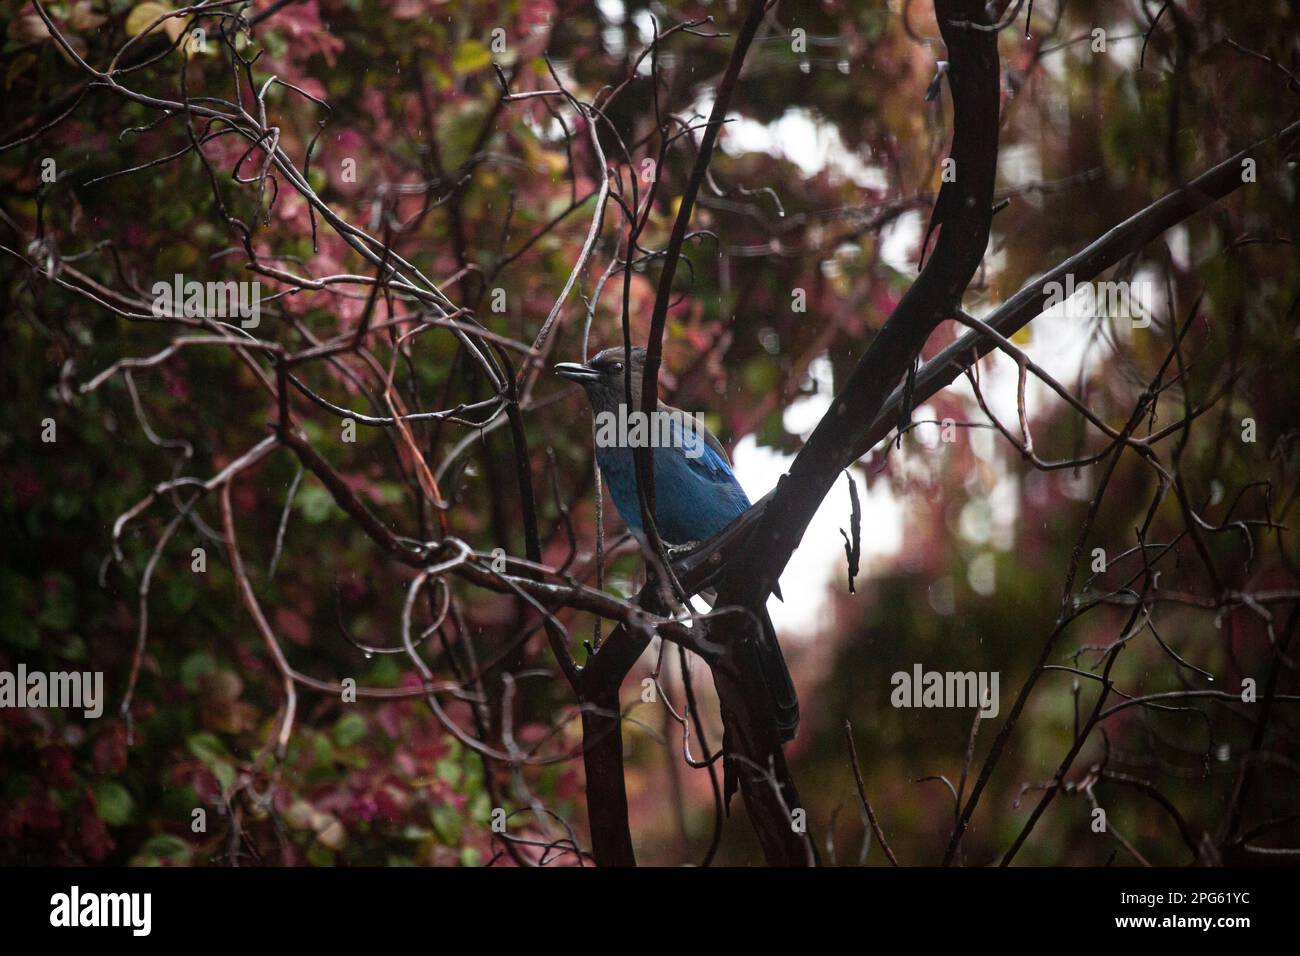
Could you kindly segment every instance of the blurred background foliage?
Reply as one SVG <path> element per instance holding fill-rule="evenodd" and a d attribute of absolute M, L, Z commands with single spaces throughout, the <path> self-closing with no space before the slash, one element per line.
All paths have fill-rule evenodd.
<path fill-rule="evenodd" d="M 111 562 L 113 521 L 163 480 L 212 475 L 262 438 L 274 411 L 248 369 L 226 350 L 191 348 L 158 365 L 83 395 L 77 387 L 119 358 L 162 350 L 175 330 L 122 320 L 5 254 L 0 260 L 0 313 L 6 334 L 0 412 L 0 669 L 103 670 L 108 701 L 100 721 L 57 710 L 0 710 L 0 862 L 20 863 L 484 864 L 502 856 L 488 823 L 499 805 L 537 837 L 556 824 L 529 809 L 525 791 L 585 836 L 580 761 L 526 769 L 526 788 L 458 743 L 418 699 L 341 701 L 305 690 L 286 761 L 266 760 L 282 699 L 277 674 L 238 599 L 208 500 L 164 548 L 148 594 L 149 639 L 128 722 L 119 714 L 140 626 L 140 580 L 171 511 L 157 506 L 127 529 L 122 563 Z M 821 3 L 777 6 L 752 48 L 697 216 L 668 330 L 664 384 L 678 407 L 706 410 L 721 439 L 792 455 L 808 430 L 785 413 L 841 382 L 913 277 L 951 121 L 947 94 L 925 100 L 942 48 L 928 3 Z M 266 98 L 284 148 L 299 162 L 315 136 L 308 181 L 340 216 L 373 232 L 381 196 L 412 224 L 392 244 L 496 332 L 530 342 L 554 303 L 590 225 L 596 166 L 585 121 L 538 98 L 502 104 L 495 62 L 517 91 L 550 88 L 554 71 L 584 100 L 625 78 L 658 22 L 708 16 L 733 35 L 741 14 L 725 0 L 676 4 L 384 0 L 257 1 L 244 16 L 267 12 L 244 43 L 258 81 L 277 74 L 329 107 L 278 86 Z M 1090 491 L 1089 472 L 1036 473 L 1012 448 L 967 430 L 951 445 L 923 426 L 855 471 L 900 518 L 902 541 L 870 559 L 851 596 L 842 573 L 785 599 L 817 606 L 816 625 L 787 642 L 806 720 L 789 753 L 816 833 L 839 863 L 856 861 L 863 834 L 842 729 L 851 720 L 874 808 L 904 863 L 936 863 L 954 819 L 948 781 L 959 779 L 973 712 L 891 708 L 889 674 L 912 668 L 999 671 L 1004 716 L 1050 630 Z M 1158 3 L 1035 3 L 1033 25 L 1003 31 L 1004 105 L 999 189 L 1009 198 L 966 306 L 977 315 L 1180 182 L 1295 118 L 1298 13 L 1286 0 L 1181 3 L 1142 41 Z M 1168 289 L 1180 320 L 1201 295 L 1184 388 L 1194 405 L 1233 388 L 1191 433 L 1182 464 L 1192 495 L 1219 521 L 1240 491 L 1242 513 L 1295 522 L 1297 349 L 1296 171 L 1277 156 L 1256 182 L 1157 241 L 1119 271 L 1149 277 L 1159 292 L 1152 335 L 1091 318 L 1029 328 L 1017 342 L 1069 351 L 1070 384 L 1106 422 L 1120 426 L 1168 348 Z M 38 262 L 69 264 L 108 288 L 142 290 L 179 272 L 205 279 L 249 278 L 194 155 L 107 179 L 186 146 L 184 125 L 86 82 L 28 4 L 8 0 L 1 13 L 4 141 L 22 138 L 76 104 L 69 119 L 0 155 L 0 243 Z M 318 679 L 409 691 L 420 683 L 400 656 L 366 654 L 355 644 L 396 645 L 406 572 L 386 561 L 310 477 L 296 490 L 275 575 L 276 533 L 297 465 L 279 453 L 233 487 L 239 535 L 260 598 L 294 666 Z M 1158 784 L 1199 831 L 1218 827 L 1251 724 L 1210 703 L 1204 716 L 1126 711 L 1075 762 L 1075 780 L 1108 749 L 1109 767 Z M 698 860 L 714 824 L 708 776 L 682 765 L 680 736 L 660 704 L 637 703 L 652 653 L 623 686 L 633 832 L 644 863 Z M 1093 691 L 1058 673 L 1039 686 L 964 845 L 965 862 L 983 865 L 1008 846 L 1062 756 Z M 594 545 L 590 439 L 580 398 L 543 374 L 526 417 L 548 562 L 568 557 L 563 501 L 585 559 Z M 446 475 L 450 531 L 479 547 L 524 552 L 509 436 L 486 431 Z M 301 427 L 393 530 L 433 537 L 387 430 L 363 428 L 345 444 L 336 419 L 302 404 Z M 1262 617 L 1239 605 L 1218 612 L 1161 606 L 1160 634 L 1229 689 L 1271 660 Z M 316 250 L 306 202 L 284 187 L 253 240 L 259 256 L 299 275 L 372 272 L 321 222 Z M 1032 864 L 1133 863 L 1135 856 L 1089 826 L 1091 806 L 1080 789 L 1058 799 L 1018 860 Z M 659 104 L 685 117 L 706 112 L 732 43 L 679 32 L 660 51 Z M 45 5 L 81 55 L 98 67 L 165 7 L 131 0 L 65 0 Z M 365 294 L 340 287 L 277 298 L 259 333 L 297 347 L 357 325 Z M 1294 588 L 1294 536 L 1213 534 L 1209 544 L 1228 588 Z M 398 386 L 432 409 L 487 396 L 449 334 L 425 335 Z M 1185 863 L 1190 855 L 1169 817 L 1139 789 L 1103 782 L 1094 790 L 1119 830 L 1153 863 Z M 226 53 L 212 40 L 184 63 L 178 50 L 122 77 L 133 90 L 171 96 L 232 96 Z M 522 745 L 580 742 L 562 681 L 521 678 L 511 728 Z M 656 156 L 654 89 L 644 69 L 611 109 L 601 143 L 612 165 Z M 1087 547 L 1129 548 L 1155 489 L 1151 472 L 1130 458 L 1119 468 Z M 532 619 L 519 601 L 457 585 L 457 623 L 488 660 Z M 1129 693 L 1150 693 L 1198 682 L 1147 635 L 1124 653 L 1114 675 Z M 1044 458 L 1068 457 L 1098 441 L 1059 400 L 1034 402 L 1035 443 Z M 662 248 L 695 150 L 682 140 L 668 154 L 643 245 Z M 226 136 L 204 146 L 231 214 L 252 223 L 258 194 L 229 176 L 246 145 Z M 1071 629 L 1052 660 L 1116 639 L 1128 609 L 1115 607 Z M 1255 793 L 1251 820 L 1294 814 L 1294 762 Z M 378 414 L 352 380 L 322 362 L 304 374 L 330 400 Z M 591 350 L 619 341 L 620 281 L 610 281 L 596 306 Z M 658 266 L 645 262 L 630 283 L 633 335 L 644 338 Z M 983 421 L 968 389 L 955 388 L 913 416 Z M 471 429 L 423 423 L 415 432 L 435 466 Z M 572 299 L 550 352 L 561 359 L 580 352 L 585 309 Z M 739 807 L 725 829 L 720 862 L 758 860 Z M 1162 586 L 1206 595 L 1191 551 L 1166 568 Z M 624 548 L 606 585 L 629 594 L 640 562 Z M 1296 718 L 1278 713 L 1278 760 L 1295 761 Z M 581 285 L 588 297 L 615 248 L 607 237 Z M 151 59 L 177 38 L 161 28 L 136 44 Z M 529 640 L 528 665 L 553 669 L 543 637 Z M 456 653 L 431 646 L 431 666 L 450 679 Z M 1151 537 L 1180 526 L 1167 501 Z M 1182 389 L 1161 404 L 1163 423 L 1177 418 Z M 1237 440 L 1242 417 L 1258 421 L 1257 442 Z M 576 646 L 593 622 L 566 615 Z M 447 713 L 468 726 L 471 708 L 451 701 Z M 959 330 L 942 328 L 926 352 L 932 355 Z M 190 570 L 196 547 L 207 549 L 206 572 Z M 44 419 L 56 421 L 57 443 L 41 442 Z M 803 546 L 839 552 L 839 538 Z M 1296 692 L 1293 666 L 1278 690 Z"/>

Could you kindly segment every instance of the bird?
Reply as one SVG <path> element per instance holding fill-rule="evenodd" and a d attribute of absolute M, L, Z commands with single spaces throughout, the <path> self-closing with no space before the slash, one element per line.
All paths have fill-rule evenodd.
<path fill-rule="evenodd" d="M 555 373 L 582 386 L 597 424 L 596 459 L 620 518 L 644 549 L 647 545 L 641 515 L 633 447 L 643 442 L 652 445 L 655 498 L 654 524 L 662 541 L 676 549 L 706 541 L 725 528 L 751 506 L 750 500 L 734 475 L 724 447 L 704 423 L 659 400 L 660 417 L 637 432 L 636 427 L 604 428 L 609 424 L 634 422 L 626 403 L 629 375 L 633 413 L 641 409 L 641 386 L 646 356 L 645 349 L 616 346 L 599 352 L 586 363 L 560 362 L 554 368 Z M 796 691 L 770 618 L 765 608 L 759 613 L 760 632 L 749 644 L 755 654 L 771 698 L 777 727 L 784 742 L 795 738 L 799 722 L 799 706 Z"/>

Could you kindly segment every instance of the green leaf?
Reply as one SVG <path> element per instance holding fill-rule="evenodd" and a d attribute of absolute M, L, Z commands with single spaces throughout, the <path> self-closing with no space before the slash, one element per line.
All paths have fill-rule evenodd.
<path fill-rule="evenodd" d="M 81 508 L 81 500 L 78 495 L 64 491 L 57 491 L 51 496 L 50 503 L 55 517 L 61 521 L 68 521 L 77 515 Z"/>
<path fill-rule="evenodd" d="M 217 665 L 214 657 L 206 652 L 201 651 L 189 655 L 181 665 L 180 672 L 182 683 L 186 690 L 192 692 L 197 692 L 200 678 L 204 675 L 215 672 Z"/>
<path fill-rule="evenodd" d="M 313 766 L 319 768 L 329 767 L 334 762 L 334 747 L 327 735 L 322 733 L 315 736 L 312 743 Z"/>
<path fill-rule="evenodd" d="M 199 592 L 194 583 L 194 575 L 186 574 L 171 579 L 167 587 L 169 602 L 174 610 L 183 613 L 189 610 L 194 604 Z"/>
<path fill-rule="evenodd" d="M 109 780 L 102 780 L 95 785 L 96 809 L 99 818 L 108 826 L 122 826 L 129 822 L 133 809 L 133 801 L 128 791 L 119 783 Z"/>
<path fill-rule="evenodd" d="M 36 55 L 27 51 L 16 56 L 6 72 L 5 85 L 6 90 L 10 89 L 16 79 L 37 63 Z"/>
<path fill-rule="evenodd" d="M 133 37 L 150 27 L 158 17 L 162 16 L 169 12 L 169 8 L 157 2 L 146 2 L 135 7 L 127 18 L 125 29 L 128 36 Z M 153 31 L 161 32 L 163 28 L 163 23 L 153 27 Z"/>
<path fill-rule="evenodd" d="M 481 825 L 486 825 L 491 818 L 492 802 L 486 792 L 479 790 L 470 800 L 468 811 L 469 817 L 475 822 Z M 476 783 L 482 784 L 481 780 Z"/>
<path fill-rule="evenodd" d="M 347 747 L 357 743 L 366 736 L 367 730 L 364 718 L 356 712 L 344 715 L 336 724 L 334 730 L 334 740 L 340 747 Z"/>
<path fill-rule="evenodd" d="M 184 840 L 173 835 L 163 834 L 150 838 L 131 861 L 131 865 L 139 866 L 184 865 L 188 864 L 192 857 L 192 850 Z"/>
<path fill-rule="evenodd" d="M 42 627 L 57 631 L 66 631 L 73 626 L 75 619 L 75 608 L 69 596 L 65 596 L 61 589 L 58 594 L 48 600 L 38 619 L 38 624 Z"/>
<path fill-rule="evenodd" d="M 443 165 L 449 169 L 458 168 L 468 160 L 488 112 L 488 107 L 484 102 L 474 99 L 462 101 L 440 111 L 436 123 L 436 129 L 443 156 Z"/>
<path fill-rule="evenodd" d="M 313 866 L 322 867 L 331 867 L 335 865 L 335 853 L 320 843 L 313 843 L 307 850 L 306 858 L 308 863 Z"/>
<path fill-rule="evenodd" d="M 463 821 L 459 812 L 454 806 L 443 804 L 430 809 L 430 818 L 440 842 L 446 845 L 455 845 L 462 835 Z"/>
<path fill-rule="evenodd" d="M 366 683 L 371 686 L 384 687 L 396 687 L 405 673 L 393 654 L 379 657 L 367 676 Z"/>
<path fill-rule="evenodd" d="M 453 788 L 457 788 L 462 778 L 462 769 L 456 761 L 446 759 L 436 761 L 435 772 L 439 779 L 443 781 Z"/>
<path fill-rule="evenodd" d="M 317 485 L 307 485 L 301 488 L 296 497 L 296 505 L 309 523 L 318 524 L 330 518 L 336 507 L 333 499 L 327 490 Z"/>
<path fill-rule="evenodd" d="M 475 40 L 466 40 L 457 47 L 452 58 L 452 67 L 457 74 L 471 74 L 487 68 L 492 63 L 492 56 L 489 50 L 481 43 Z"/>
<path fill-rule="evenodd" d="M 192 754 L 210 767 L 219 763 L 228 762 L 230 755 L 222 742 L 216 735 L 206 731 L 202 731 L 191 735 L 187 741 L 188 748 Z"/>
<path fill-rule="evenodd" d="M 23 650 L 32 650 L 40 645 L 40 631 L 32 621 L 16 611 L 11 610 L 0 619 L 0 639 L 11 646 Z"/>

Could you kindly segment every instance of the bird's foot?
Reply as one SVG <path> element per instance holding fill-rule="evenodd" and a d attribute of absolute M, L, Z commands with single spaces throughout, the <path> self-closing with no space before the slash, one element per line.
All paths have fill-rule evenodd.
<path fill-rule="evenodd" d="M 692 541 L 677 545 L 671 545 L 666 547 L 666 555 L 671 562 L 692 552 L 701 546 L 702 542 L 698 541 Z"/>

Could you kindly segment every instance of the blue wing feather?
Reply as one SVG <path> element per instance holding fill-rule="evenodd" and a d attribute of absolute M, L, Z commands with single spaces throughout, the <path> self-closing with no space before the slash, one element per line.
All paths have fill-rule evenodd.
<path fill-rule="evenodd" d="M 750 502 L 725 459 L 706 441 L 701 433 L 683 432 L 678 424 L 673 424 L 674 445 L 654 449 L 656 504 L 656 522 L 662 538 L 670 544 L 683 544 L 690 541 L 703 541 L 720 531 L 749 507 Z M 597 458 L 616 507 L 628 528 L 639 537 L 642 533 L 633 454 L 629 448 L 597 448 Z"/>

